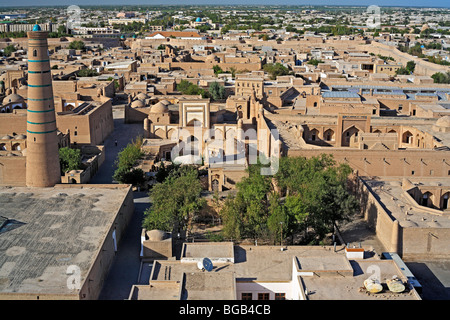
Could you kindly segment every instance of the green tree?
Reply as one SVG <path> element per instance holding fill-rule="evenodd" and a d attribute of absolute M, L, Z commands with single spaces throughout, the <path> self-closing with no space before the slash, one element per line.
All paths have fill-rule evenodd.
<path fill-rule="evenodd" d="M 219 65 L 215 65 L 214 67 L 213 65 L 214 74 L 217 75 L 223 73 L 224 73 L 224 72 L 220 66 Z"/>
<path fill-rule="evenodd" d="M 144 171 L 140 168 L 132 168 L 131 170 L 125 171 L 121 174 L 120 180 L 121 183 L 125 184 L 140 185 L 144 183 L 146 179 Z"/>
<path fill-rule="evenodd" d="M 166 167 L 163 162 L 162 162 L 160 167 L 159 167 L 157 172 L 155 176 L 156 181 L 161 183 L 170 175 L 172 171 L 177 170 L 179 170 L 180 165 L 178 164 L 171 163 Z"/>
<path fill-rule="evenodd" d="M 177 84 L 177 90 L 186 95 L 200 95 L 204 98 L 208 96 L 207 92 L 201 88 L 185 79 L 181 80 L 179 84 Z"/>
<path fill-rule="evenodd" d="M 287 195 L 286 200 L 286 205 L 288 212 L 296 218 L 297 222 L 302 224 L 305 231 L 309 228 L 313 230 L 309 235 L 307 232 L 305 238 L 309 241 L 313 241 L 317 239 L 322 239 L 326 234 L 332 230 L 334 223 L 341 221 L 345 221 L 351 214 L 357 211 L 359 207 L 356 198 L 349 193 L 346 188 L 346 184 L 348 177 L 351 172 L 351 168 L 345 164 L 337 165 L 331 156 L 327 155 L 318 156 L 307 159 L 303 158 L 291 158 L 284 157 L 280 159 L 280 164 L 279 169 L 275 177 L 277 184 L 283 191 Z"/>
<path fill-rule="evenodd" d="M 415 65 L 416 65 L 414 61 L 408 61 L 405 67 L 402 67 L 396 70 L 396 74 L 399 75 L 408 75 L 413 73 L 415 69 Z"/>
<path fill-rule="evenodd" d="M 260 172 L 260 165 L 251 165 L 247 170 L 249 176 L 242 179 L 237 185 L 238 192 L 235 197 L 228 198 L 225 203 L 220 212 L 224 224 L 224 228 L 223 232 L 225 237 L 238 239 L 245 238 L 250 238 L 257 239 L 267 233 L 268 198 L 267 196 L 271 189 L 270 177 L 261 175 Z"/>
<path fill-rule="evenodd" d="M 406 70 L 410 72 L 411 73 L 413 73 L 416 65 L 417 64 L 413 61 L 408 61 L 406 65 Z"/>
<path fill-rule="evenodd" d="M 267 226 L 273 242 L 276 243 L 278 240 L 283 241 L 282 239 L 292 235 L 295 229 L 295 220 L 292 214 L 288 210 L 287 206 L 281 201 L 280 197 L 277 192 L 272 192 L 269 197 L 269 206 L 268 211 Z"/>
<path fill-rule="evenodd" d="M 308 61 L 307 64 L 310 64 L 316 66 L 320 63 L 323 63 L 323 61 L 319 59 L 312 59 Z"/>
<path fill-rule="evenodd" d="M 429 62 L 441 65 L 450 65 L 450 62 L 442 59 L 440 56 L 428 56 L 427 58 Z"/>
<path fill-rule="evenodd" d="M 236 201 L 234 196 L 229 196 L 225 201 L 224 205 L 220 211 L 220 215 L 222 219 L 223 224 L 223 228 L 222 230 L 224 237 L 238 240 L 242 238 L 243 228 L 243 221 L 242 212 Z"/>
<path fill-rule="evenodd" d="M 402 67 L 396 70 L 396 75 L 408 75 L 411 73 L 404 67 Z"/>
<path fill-rule="evenodd" d="M 130 173 L 139 158 L 141 158 L 143 154 L 141 150 L 142 143 L 142 139 L 143 138 L 139 137 L 135 140 L 130 143 L 123 149 L 119 152 L 115 161 L 115 165 L 116 169 L 113 176 L 113 179 L 121 183 L 129 183 Z M 134 172 L 130 177 L 136 177 L 139 172 Z"/>
<path fill-rule="evenodd" d="M 271 79 L 274 80 L 279 76 L 287 75 L 291 73 L 290 72 L 289 69 L 280 63 L 270 63 L 264 65 L 263 70 L 269 74 Z"/>
<path fill-rule="evenodd" d="M 419 42 L 412 47 L 408 49 L 408 53 L 411 55 L 419 57 L 423 57 L 424 56 L 422 50 L 421 45 Z"/>
<path fill-rule="evenodd" d="M 166 231 L 181 230 L 188 230 L 192 223 L 195 213 L 199 211 L 205 204 L 205 200 L 201 198 L 202 187 L 198 176 L 198 172 L 196 168 L 191 166 L 182 166 L 177 169 L 172 171 L 163 182 L 155 185 L 150 192 L 150 198 L 153 205 L 145 211 L 142 226 L 148 230 L 154 229 L 158 229 Z"/>
<path fill-rule="evenodd" d="M 81 50 L 85 50 L 86 46 L 85 48 L 85 43 L 83 41 L 79 40 L 74 40 L 76 41 L 71 42 L 68 47 L 70 49 Z"/>
<path fill-rule="evenodd" d="M 77 74 L 78 74 L 79 77 L 92 77 L 97 76 L 100 74 L 95 70 L 85 68 L 87 69 L 80 69 Z"/>
<path fill-rule="evenodd" d="M 13 52 L 17 51 L 17 50 L 14 45 L 10 45 L 6 46 L 3 50 L 4 55 L 6 56 L 10 56 Z"/>
<path fill-rule="evenodd" d="M 279 160 L 279 170 L 273 177 L 260 174 L 261 165 L 251 165 L 248 169 L 248 176 L 238 183 L 236 195 L 227 199 L 220 213 L 223 220 L 223 233 L 225 237 L 238 240 L 246 238 L 259 239 L 268 239 L 274 243 L 300 233 L 304 243 L 318 243 L 334 228 L 334 224 L 346 220 L 360 208 L 355 197 L 348 192 L 346 186 L 351 169 L 348 165 L 341 164 L 337 165 L 332 156 L 326 155 L 307 159 L 302 157 L 284 157 Z M 280 195 L 274 191 L 273 182 L 276 182 Z"/>
<path fill-rule="evenodd" d="M 74 170 L 78 170 L 82 168 L 81 155 L 81 151 L 78 149 L 73 149 L 68 147 L 64 147 L 59 149 L 59 156 L 61 172 L 63 174 L 69 171 Z"/>
<path fill-rule="evenodd" d="M 225 87 L 216 82 L 213 82 L 210 86 L 208 91 L 210 96 L 213 100 L 222 100 L 226 98 L 226 94 Z"/>
<path fill-rule="evenodd" d="M 434 82 L 435 83 L 439 83 L 450 84 L 450 72 L 442 73 L 443 72 L 438 72 L 430 76 L 433 78 Z"/>

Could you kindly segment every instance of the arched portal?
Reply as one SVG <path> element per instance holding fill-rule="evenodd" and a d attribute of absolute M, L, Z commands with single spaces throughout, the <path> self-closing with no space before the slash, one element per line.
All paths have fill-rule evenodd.
<path fill-rule="evenodd" d="M 359 130 L 359 129 L 354 126 L 351 126 L 351 127 L 345 130 L 342 135 L 342 146 L 350 146 L 354 141 L 355 143 L 358 136 Z"/>

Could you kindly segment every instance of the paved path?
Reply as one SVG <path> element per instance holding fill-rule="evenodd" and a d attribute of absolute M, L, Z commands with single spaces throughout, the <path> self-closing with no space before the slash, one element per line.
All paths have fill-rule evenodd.
<path fill-rule="evenodd" d="M 150 201 L 147 192 L 134 192 L 135 212 L 125 232 L 123 237 L 119 243 L 118 250 L 110 271 L 105 281 L 105 284 L 99 298 L 101 300 L 121 300 L 128 299 L 132 286 L 138 283 L 139 272 L 141 267 L 140 254 L 140 238 L 143 213 L 149 205 Z"/>
<path fill-rule="evenodd" d="M 133 192 L 135 208 L 134 213 L 127 228 L 119 242 L 118 249 L 109 273 L 99 297 L 102 300 L 122 300 L 128 298 L 132 285 L 137 283 L 140 267 L 140 239 L 143 214 L 147 207 L 149 206 L 150 200 L 146 192 Z M 89 183 L 94 184 L 109 184 L 113 183 L 112 177 L 115 169 L 114 164 L 117 155 L 124 147 L 138 136 L 143 134 L 143 129 L 142 124 L 124 124 L 124 110 L 113 106 L 114 129 L 113 133 L 108 136 L 104 143 L 105 149 L 105 160 L 96 175 L 91 179 Z M 118 145 L 114 146 L 117 139 Z"/>
<path fill-rule="evenodd" d="M 114 131 L 106 138 L 104 143 L 105 151 L 105 160 L 96 175 L 88 182 L 92 184 L 108 184 L 113 183 L 112 178 L 115 170 L 114 163 L 118 153 L 139 135 L 143 136 L 144 132 L 142 124 L 124 124 L 124 111 L 119 109 L 113 109 L 114 127 Z M 115 141 L 119 144 L 115 147 Z"/>

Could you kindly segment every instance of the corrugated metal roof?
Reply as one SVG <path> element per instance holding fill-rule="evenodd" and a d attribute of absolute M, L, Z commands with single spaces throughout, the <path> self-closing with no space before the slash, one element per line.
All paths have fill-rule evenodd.
<path fill-rule="evenodd" d="M 360 98 L 359 94 L 355 93 L 356 92 L 340 91 L 330 91 L 328 92 L 323 92 L 322 95 L 325 98 Z"/>

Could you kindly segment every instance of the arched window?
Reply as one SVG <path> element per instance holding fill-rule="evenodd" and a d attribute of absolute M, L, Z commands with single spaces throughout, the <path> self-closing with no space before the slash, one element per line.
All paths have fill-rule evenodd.
<path fill-rule="evenodd" d="M 356 138 L 358 135 L 359 130 L 354 126 L 351 127 L 344 131 L 343 136 L 344 138 L 342 142 L 342 146 L 349 146 L 351 142 L 356 142 Z"/>
<path fill-rule="evenodd" d="M 421 204 L 422 206 L 431 207 L 433 206 L 432 199 L 432 193 L 430 192 L 426 192 L 422 195 L 422 199 Z"/>
<path fill-rule="evenodd" d="M 37 51 L 35 48 L 33 51 L 33 57 L 37 57 Z"/>
<path fill-rule="evenodd" d="M 315 141 L 318 140 L 319 131 L 317 129 L 313 129 L 312 131 L 311 129 L 310 135 L 310 139 L 311 141 Z"/>
<path fill-rule="evenodd" d="M 335 139 L 335 134 L 333 130 L 331 129 L 329 129 L 324 132 L 324 139 L 327 141 L 334 141 Z"/>
<path fill-rule="evenodd" d="M 407 131 L 403 133 L 402 138 L 402 142 L 405 143 L 411 144 L 413 141 L 413 136 L 411 132 Z"/>
<path fill-rule="evenodd" d="M 216 179 L 215 178 L 212 182 L 212 191 L 219 191 L 219 181 Z"/>
<path fill-rule="evenodd" d="M 450 194 L 450 192 L 445 193 L 442 197 L 442 210 L 445 210 L 449 208 L 448 206 Z"/>

